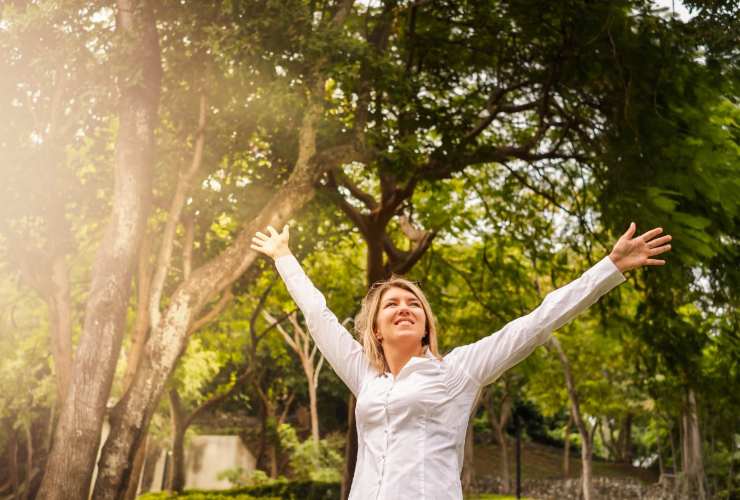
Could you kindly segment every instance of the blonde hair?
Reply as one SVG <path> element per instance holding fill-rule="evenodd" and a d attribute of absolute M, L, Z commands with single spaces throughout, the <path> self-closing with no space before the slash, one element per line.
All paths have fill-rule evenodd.
<path fill-rule="evenodd" d="M 381 300 L 384 293 L 391 288 L 401 288 L 414 294 L 421 304 L 426 317 L 425 326 L 425 335 L 422 340 L 422 346 L 426 345 L 432 354 L 439 359 L 436 322 L 429 303 L 421 289 L 413 282 L 398 276 L 393 276 L 388 280 L 377 282 L 372 286 L 362 301 L 361 308 L 355 319 L 355 332 L 363 345 L 364 351 L 371 365 L 381 374 L 389 371 L 381 343 L 374 333 Z"/>

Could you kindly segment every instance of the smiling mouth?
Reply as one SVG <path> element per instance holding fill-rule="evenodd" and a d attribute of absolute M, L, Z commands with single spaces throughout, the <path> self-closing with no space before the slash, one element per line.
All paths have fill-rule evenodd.
<path fill-rule="evenodd" d="M 395 323 L 393 323 L 397 326 L 400 325 L 404 323 L 411 325 L 415 324 L 414 323 L 412 320 L 404 318 L 399 320 Z"/>

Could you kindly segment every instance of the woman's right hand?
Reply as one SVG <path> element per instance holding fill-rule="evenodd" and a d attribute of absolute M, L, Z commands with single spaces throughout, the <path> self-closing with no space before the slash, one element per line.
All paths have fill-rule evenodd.
<path fill-rule="evenodd" d="M 251 248 L 257 251 L 265 254 L 274 259 L 283 256 L 292 254 L 288 246 L 289 238 L 289 226 L 285 225 L 281 233 L 271 226 L 268 226 L 267 230 L 270 234 L 269 236 L 263 233 L 258 231 L 252 240 Z"/>

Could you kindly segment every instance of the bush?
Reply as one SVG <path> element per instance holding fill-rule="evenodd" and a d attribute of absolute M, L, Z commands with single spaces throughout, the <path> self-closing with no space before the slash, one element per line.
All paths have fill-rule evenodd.
<path fill-rule="evenodd" d="M 167 492 L 148 493 L 140 496 L 138 500 L 280 500 L 334 500 L 340 497 L 340 484 L 336 482 L 310 481 L 292 481 L 278 480 L 269 484 L 228 490 L 216 491 L 188 490 L 178 494 L 171 494 Z"/>
<path fill-rule="evenodd" d="M 276 481 L 276 482 L 266 485 L 247 488 L 240 490 L 260 498 L 269 497 L 273 496 L 287 500 L 334 500 L 340 498 L 340 483 L 336 482 L 314 481 Z"/>
<path fill-rule="evenodd" d="M 258 498 L 249 494 L 237 493 L 231 493 L 232 490 L 218 491 L 220 492 L 210 491 L 189 490 L 178 494 L 171 494 L 167 492 L 147 493 L 138 497 L 138 500 L 172 500 L 176 499 L 199 500 L 281 500 L 280 497 L 262 497 Z"/>
<path fill-rule="evenodd" d="M 246 471 L 240 467 L 227 469 L 217 474 L 217 479 L 222 480 L 227 480 L 233 488 L 240 488 L 254 486 L 260 486 L 268 484 L 274 481 L 264 471 L 257 469 L 250 471 Z"/>
<path fill-rule="evenodd" d="M 290 466 L 292 473 L 292 477 L 299 481 L 309 481 L 323 483 L 333 483 L 341 481 L 343 462 L 342 453 L 344 446 L 341 436 L 332 436 L 320 440 L 318 446 L 309 438 L 301 443 L 294 428 L 288 424 L 282 424 L 277 428 L 281 446 L 290 454 Z"/>

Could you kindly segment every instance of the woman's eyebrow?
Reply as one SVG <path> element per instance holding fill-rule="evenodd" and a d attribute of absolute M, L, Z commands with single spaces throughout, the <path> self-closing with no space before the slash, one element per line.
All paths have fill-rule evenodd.
<path fill-rule="evenodd" d="M 403 299 L 407 301 L 408 302 L 420 302 L 418 298 L 414 297 L 400 297 L 402 298 L 396 297 L 389 297 L 391 298 L 386 298 L 382 300 L 382 303 L 394 301 L 398 301 Z"/>

